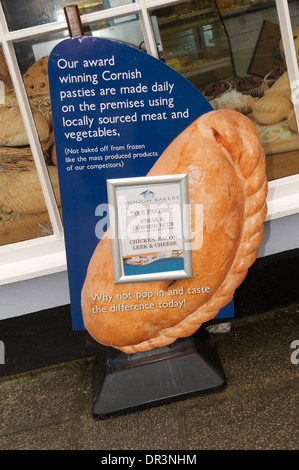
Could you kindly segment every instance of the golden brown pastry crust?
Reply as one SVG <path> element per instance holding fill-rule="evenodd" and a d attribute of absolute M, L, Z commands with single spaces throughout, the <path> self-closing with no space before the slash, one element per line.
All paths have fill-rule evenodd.
<path fill-rule="evenodd" d="M 265 91 L 265 96 L 270 96 L 277 95 L 282 96 L 290 101 L 291 97 L 291 90 L 288 72 L 284 72 L 279 78 L 272 87 Z"/>
<path fill-rule="evenodd" d="M 13 147 L 29 145 L 29 141 L 27 135 L 23 122 L 23 121 L 19 107 L 14 107 L 0 106 L 0 146 L 6 146 Z M 43 142 L 48 139 L 50 130 L 47 122 L 43 116 L 38 113 L 34 113 L 33 115 L 39 137 L 41 142 Z"/>
<path fill-rule="evenodd" d="M 263 124 L 274 124 L 282 121 L 287 119 L 293 108 L 292 103 L 288 99 L 283 96 L 277 95 L 266 95 L 254 103 L 253 102 L 252 109 L 252 113 L 253 117 L 258 123 Z"/>
<path fill-rule="evenodd" d="M 192 279 L 177 280 L 172 284 L 168 281 L 160 281 L 115 285 L 113 278 L 111 244 L 108 231 L 96 248 L 90 262 L 81 295 L 82 310 L 85 327 L 98 342 L 117 348 L 129 354 L 170 344 L 178 338 L 191 335 L 205 322 L 213 318 L 219 310 L 232 299 L 235 290 L 245 278 L 248 269 L 256 259 L 259 245 L 263 236 L 263 224 L 266 214 L 267 181 L 265 174 L 265 157 L 256 128 L 250 120 L 238 112 L 227 110 L 209 112 L 195 121 L 172 142 L 154 165 L 148 175 L 166 175 L 187 173 L 189 185 L 189 202 L 192 208 L 195 204 L 203 204 L 203 243 L 200 249 L 192 249 Z M 155 300 L 155 309 L 114 313 L 94 314 L 91 309 L 96 305 L 91 296 L 102 292 L 113 296 L 113 302 L 116 302 L 117 294 L 131 293 L 132 299 L 126 300 L 127 305 L 136 304 L 135 292 L 163 291 L 166 299 L 183 300 L 181 295 L 168 297 L 169 289 L 184 289 L 186 304 L 182 309 L 168 308 L 159 308 L 157 298 Z M 197 288 L 203 286 L 209 287 L 210 291 L 197 295 L 187 295 L 188 288 Z M 191 214 L 191 229 L 195 226 L 195 219 Z M 107 305 L 107 303 L 96 302 L 97 307 Z"/>
<path fill-rule="evenodd" d="M 33 64 L 34 65 L 30 66 L 24 75 L 23 78 L 26 89 L 29 96 L 44 95 L 49 95 L 49 87 L 47 69 L 48 60 L 49 56 L 44 56 Z"/>
<path fill-rule="evenodd" d="M 47 206 L 43 194 L 37 171 L 33 168 L 26 171 L 13 170 L 2 172 L 0 172 L 0 190 L 1 194 L 0 201 L 0 210 L 4 208 L 7 210 L 22 214 L 37 214 L 47 211 Z M 58 172 L 56 166 L 47 166 L 48 170 L 54 192 L 58 206 L 61 206 L 58 176 Z"/>

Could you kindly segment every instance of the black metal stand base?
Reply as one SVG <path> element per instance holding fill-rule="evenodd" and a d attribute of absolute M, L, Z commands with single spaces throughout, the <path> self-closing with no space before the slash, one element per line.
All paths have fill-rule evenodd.
<path fill-rule="evenodd" d="M 190 337 L 176 340 L 172 345 L 152 350 L 147 352 L 128 355 L 113 348 L 103 349 L 95 359 L 93 371 L 93 389 L 94 393 L 93 416 L 97 419 L 102 419 L 154 406 L 172 402 L 205 393 L 219 391 L 225 386 L 226 382 L 225 376 L 211 335 L 203 329 Z"/>

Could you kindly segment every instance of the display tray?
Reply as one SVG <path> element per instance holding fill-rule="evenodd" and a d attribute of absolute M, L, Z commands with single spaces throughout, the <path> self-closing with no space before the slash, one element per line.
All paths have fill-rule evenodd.
<path fill-rule="evenodd" d="M 255 121 L 251 114 L 248 114 L 248 116 L 256 126 L 261 138 L 261 142 L 265 151 L 266 155 L 271 155 L 284 153 L 294 151 L 299 149 L 299 137 L 298 133 L 291 130 L 288 124 L 288 120 L 284 120 L 275 124 L 265 125 L 260 124 Z"/>

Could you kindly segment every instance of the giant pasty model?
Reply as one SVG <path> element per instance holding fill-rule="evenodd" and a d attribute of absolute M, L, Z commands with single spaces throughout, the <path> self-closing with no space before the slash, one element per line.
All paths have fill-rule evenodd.
<path fill-rule="evenodd" d="M 203 204 L 203 242 L 201 248 L 192 250 L 192 279 L 123 284 L 114 284 L 111 243 L 108 231 L 98 244 L 90 261 L 81 296 L 82 312 L 85 327 L 94 339 L 104 345 L 111 346 L 129 354 L 171 344 L 178 338 L 191 335 L 205 322 L 215 317 L 219 310 L 231 301 L 236 288 L 241 284 L 257 256 L 258 248 L 263 236 L 263 226 L 266 215 L 267 180 L 265 173 L 265 157 L 256 128 L 249 119 L 236 111 L 222 110 L 209 112 L 196 120 L 177 137 L 166 149 L 147 175 L 188 174 L 189 202 L 191 206 L 191 231 L 196 226 L 192 205 Z M 183 308 L 159 308 L 158 299 L 152 298 L 155 309 L 110 312 L 107 302 L 93 301 L 95 293 L 104 293 L 116 302 L 117 294 L 126 294 L 132 298 L 125 301 L 128 306 L 136 304 L 136 292 L 164 292 L 166 300 L 170 289 L 185 293 L 168 299 L 185 300 Z M 94 314 L 94 306 L 106 308 L 106 313 Z M 191 295 L 195 288 L 208 287 L 203 293 Z"/>

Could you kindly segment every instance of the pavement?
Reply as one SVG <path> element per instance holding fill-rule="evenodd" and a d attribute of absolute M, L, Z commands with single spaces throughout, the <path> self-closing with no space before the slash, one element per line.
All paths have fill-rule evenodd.
<path fill-rule="evenodd" d="M 220 390 L 193 396 L 168 403 L 97 420 L 93 414 L 92 368 L 96 358 L 92 355 L 15 374 L 0 377 L 0 450 L 52 450 L 161 451 L 234 450 L 298 450 L 299 394 L 299 336 L 298 321 L 299 305 L 293 305 L 287 308 L 212 326 L 209 331 L 215 344 L 226 378 L 226 385 Z"/>

